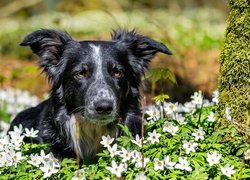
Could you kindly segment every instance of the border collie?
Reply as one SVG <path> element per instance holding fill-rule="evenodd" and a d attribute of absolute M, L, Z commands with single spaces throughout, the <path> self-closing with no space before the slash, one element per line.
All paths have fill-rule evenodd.
<path fill-rule="evenodd" d="M 32 140 L 38 143 L 47 143 L 51 145 L 51 150 L 57 158 L 74 157 L 78 154 L 81 160 L 88 161 L 94 160 L 96 155 L 101 149 L 100 140 L 103 135 L 109 135 L 115 138 L 121 135 L 121 130 L 117 127 L 117 123 L 121 123 L 128 126 L 133 135 L 140 134 L 141 126 L 141 117 L 139 88 L 142 76 L 147 68 L 151 60 L 158 51 L 167 54 L 171 54 L 170 50 L 164 45 L 148 37 L 138 34 L 134 30 L 130 31 L 119 29 L 112 32 L 112 41 L 77 41 L 72 39 L 70 35 L 65 32 L 55 30 L 44 29 L 33 32 L 26 37 L 20 45 L 25 46 L 29 46 L 32 50 L 39 58 L 39 65 L 47 76 L 51 85 L 51 90 L 50 97 L 35 107 L 26 110 L 18 114 L 11 124 L 10 130 L 12 130 L 14 125 L 22 124 L 26 128 L 32 127 L 40 131 L 38 137 Z"/>

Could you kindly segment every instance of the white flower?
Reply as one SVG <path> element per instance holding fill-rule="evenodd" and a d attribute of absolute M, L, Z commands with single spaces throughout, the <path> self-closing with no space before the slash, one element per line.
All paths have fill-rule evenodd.
<path fill-rule="evenodd" d="M 125 161 L 124 163 L 121 163 L 123 166 L 124 171 L 127 171 L 128 165 Z"/>
<path fill-rule="evenodd" d="M 120 151 L 120 155 L 122 158 L 122 162 L 125 162 L 131 159 L 131 155 L 132 153 L 128 150 L 127 150 L 124 148 L 123 147 L 121 153 Z"/>
<path fill-rule="evenodd" d="M 136 140 L 132 140 L 130 141 L 137 145 L 141 148 L 142 146 L 142 137 L 141 139 L 137 133 L 135 139 Z M 148 142 L 144 140 L 143 143 L 144 143 Z"/>
<path fill-rule="evenodd" d="M 23 132 L 23 128 L 22 124 L 19 124 L 18 128 L 17 126 L 14 126 L 13 131 L 9 131 L 8 133 L 12 136 L 10 137 L 14 136 L 18 136 L 16 137 L 21 136 L 22 132 Z"/>
<path fill-rule="evenodd" d="M 215 164 L 219 164 L 220 160 L 222 156 L 222 155 L 217 153 L 217 151 L 215 151 L 211 153 L 207 153 L 207 158 L 206 159 L 210 166 L 213 166 Z"/>
<path fill-rule="evenodd" d="M 163 106 L 164 112 L 168 115 L 170 115 L 174 113 L 175 112 L 177 112 L 178 108 L 178 103 L 172 104 L 174 103 L 168 103 L 164 102 Z"/>
<path fill-rule="evenodd" d="M 78 170 L 77 170 L 73 173 L 75 174 L 74 177 L 73 176 L 71 180 L 85 180 L 86 178 L 84 169 L 80 169 Z"/>
<path fill-rule="evenodd" d="M 16 166 L 21 160 L 25 159 L 22 155 L 22 153 L 20 152 L 15 152 L 14 149 L 11 149 L 9 152 L 11 157 L 13 161 L 13 165 Z"/>
<path fill-rule="evenodd" d="M 207 118 L 208 121 L 211 122 L 215 122 L 215 120 L 214 113 L 212 112 L 210 112 L 209 116 Z"/>
<path fill-rule="evenodd" d="M 156 132 L 156 130 L 152 131 L 154 132 L 148 132 L 148 136 L 149 136 L 147 139 L 149 142 L 150 140 L 153 145 L 154 143 L 159 142 L 159 137 L 160 139 L 161 134 Z"/>
<path fill-rule="evenodd" d="M 233 174 L 235 173 L 234 166 L 230 166 L 229 164 L 226 164 L 226 166 L 220 168 L 222 173 L 223 174 L 230 178 L 232 175 Z"/>
<path fill-rule="evenodd" d="M 141 157 L 139 157 L 135 163 L 135 167 L 137 168 L 141 168 L 146 166 L 146 164 L 151 160 L 149 158 L 145 158 L 144 156 L 144 159 L 141 155 Z"/>
<path fill-rule="evenodd" d="M 176 169 L 184 170 L 188 171 L 192 171 L 192 167 L 191 169 L 190 164 L 188 160 L 187 161 L 187 157 L 181 158 L 183 157 L 179 157 L 178 160 L 179 161 L 175 166 Z"/>
<path fill-rule="evenodd" d="M 39 168 L 44 172 L 44 173 L 43 177 L 45 178 L 49 177 L 53 174 L 57 173 L 59 170 L 60 169 L 57 169 L 54 165 L 54 163 L 52 163 L 49 161 L 48 161 L 44 164 L 45 165 Z"/>
<path fill-rule="evenodd" d="M 136 180 L 147 180 L 147 176 L 143 173 L 145 172 L 141 172 L 138 174 L 136 174 L 135 179 Z"/>
<path fill-rule="evenodd" d="M 225 111 L 225 115 L 226 119 L 230 121 L 231 119 L 232 121 L 232 118 L 230 114 L 231 114 L 231 108 L 227 107 L 226 107 Z"/>
<path fill-rule="evenodd" d="M 13 160 L 11 156 L 7 153 L 5 152 L 1 152 L 0 155 L 0 167 L 6 167 L 14 165 L 13 164 Z"/>
<path fill-rule="evenodd" d="M 175 136 L 177 132 L 179 129 L 179 127 L 177 126 L 170 126 L 169 130 L 168 128 L 168 133 L 169 133 L 173 136 Z"/>
<path fill-rule="evenodd" d="M 164 166 L 168 169 L 174 169 L 174 167 L 176 163 L 177 162 L 171 162 L 171 160 L 169 156 L 164 156 Z"/>
<path fill-rule="evenodd" d="M 24 137 L 25 136 L 21 135 L 12 134 L 11 137 L 10 142 L 13 144 L 9 146 L 18 147 L 19 146 L 20 147 L 23 142 Z"/>
<path fill-rule="evenodd" d="M 9 136 L 8 135 L 4 136 L 6 137 L 0 138 L 0 151 L 3 151 L 8 148 L 10 144 L 9 140 Z"/>
<path fill-rule="evenodd" d="M 60 168 L 60 165 L 58 159 L 57 160 L 51 152 L 50 153 L 46 155 L 44 151 L 45 150 L 41 150 L 40 155 L 40 159 L 43 164 L 46 164 L 47 162 L 52 163 L 55 168 Z"/>
<path fill-rule="evenodd" d="M 142 156 L 141 152 L 139 152 L 135 150 L 134 150 L 132 154 L 132 163 L 135 163 L 135 167 L 140 168 L 145 167 L 146 165 L 150 160 L 150 159 Z"/>
<path fill-rule="evenodd" d="M 39 166 L 41 163 L 41 157 L 37 154 L 33 155 L 32 153 L 30 156 L 30 158 L 31 160 L 26 161 L 34 166 L 39 167 Z"/>
<path fill-rule="evenodd" d="M 149 116 L 147 119 L 148 120 L 153 120 L 153 121 L 157 120 L 161 118 L 161 114 L 160 110 L 156 107 L 154 106 L 150 106 L 148 110 L 147 109 L 145 113 Z"/>
<path fill-rule="evenodd" d="M 176 133 L 179 129 L 179 127 L 178 126 L 174 126 L 172 122 L 166 122 L 165 124 L 164 122 L 163 128 L 163 132 L 167 132 L 174 136 L 176 135 Z"/>
<path fill-rule="evenodd" d="M 168 128 L 169 130 L 170 126 L 174 126 L 173 122 L 165 121 L 164 125 L 163 123 L 163 128 L 162 128 L 164 133 L 165 132 L 166 132 Z"/>
<path fill-rule="evenodd" d="M 31 127 L 31 130 L 30 130 L 26 128 L 25 129 L 25 133 L 23 134 L 27 137 L 29 137 L 33 138 L 38 137 L 38 132 L 40 131 L 36 130 L 34 131 L 33 127 L 32 129 Z"/>
<path fill-rule="evenodd" d="M 195 108 L 195 104 L 194 104 L 191 102 L 186 102 L 183 107 L 182 107 L 184 112 L 189 113 L 190 113 L 194 112 Z"/>
<path fill-rule="evenodd" d="M 109 166 L 105 168 L 111 172 L 111 173 L 116 175 L 117 177 L 121 177 L 121 173 L 124 171 L 125 171 L 124 165 L 122 163 L 118 166 L 116 162 L 113 160 L 112 159 L 111 165 L 112 163 L 111 167 Z"/>
<path fill-rule="evenodd" d="M 213 102 L 212 104 L 209 100 L 205 99 L 203 101 L 203 107 L 206 107 L 213 106 Z"/>
<path fill-rule="evenodd" d="M 113 159 L 114 156 L 119 154 L 119 151 L 117 151 L 117 144 L 115 144 L 111 147 L 112 146 L 108 146 L 108 150 L 110 153 L 110 155 Z"/>
<path fill-rule="evenodd" d="M 7 113 L 11 115 L 12 117 L 16 115 L 17 113 L 26 108 L 29 107 L 36 105 L 38 102 L 38 98 L 35 97 L 31 97 L 27 91 L 25 91 L 15 90 L 10 88 L 5 90 L 0 90 L 0 107 L 2 103 L 6 103 L 6 105 Z M 37 100 L 36 104 L 34 104 L 34 101 Z"/>
<path fill-rule="evenodd" d="M 176 113 L 175 115 L 176 117 L 175 118 L 177 122 L 181 125 L 187 124 L 186 120 L 185 122 L 185 117 L 184 117 L 180 114 Z"/>
<path fill-rule="evenodd" d="M 155 171 L 160 170 L 164 170 L 164 161 L 162 161 L 157 158 L 155 158 L 154 161 L 154 169 Z"/>
<path fill-rule="evenodd" d="M 154 120 L 157 120 L 161 118 L 163 118 L 163 110 L 164 112 L 163 108 L 162 103 L 161 101 L 156 101 L 155 105 L 156 103 L 156 107 L 158 107 L 158 110 L 160 114 L 159 114 L 157 119 Z"/>
<path fill-rule="evenodd" d="M 246 160 L 250 159 L 250 149 L 248 149 L 248 150 L 244 152 L 244 159 Z"/>
<path fill-rule="evenodd" d="M 18 151 L 21 150 L 22 141 L 18 141 L 12 140 L 12 143 L 9 144 L 9 147 L 13 148 Z M 19 140 L 21 140 L 20 138 Z"/>
<path fill-rule="evenodd" d="M 141 152 L 134 150 L 131 152 L 131 159 L 132 163 L 136 163 L 136 162 L 141 156 Z"/>
<path fill-rule="evenodd" d="M 5 149 L 6 154 L 10 157 L 12 158 L 12 165 L 16 165 L 15 166 L 23 159 L 25 158 L 23 156 L 22 158 L 22 153 L 20 152 L 15 152 L 13 148 L 11 147 L 7 148 L 9 149 Z"/>
<path fill-rule="evenodd" d="M 198 139 L 204 140 L 205 130 L 204 132 L 202 128 L 198 128 L 200 129 L 194 129 L 194 133 L 193 131 L 192 136 L 194 136 L 196 141 L 200 140 Z"/>
<path fill-rule="evenodd" d="M 103 146 L 107 148 L 109 145 L 110 147 L 110 143 L 111 145 L 114 140 L 114 138 L 112 138 L 108 135 L 106 136 L 102 136 L 102 141 L 100 142 Z"/>
<path fill-rule="evenodd" d="M 212 95 L 213 99 L 212 97 L 212 102 L 215 102 L 213 103 L 218 104 L 219 93 L 217 89 L 216 91 L 214 91 Z"/>
<path fill-rule="evenodd" d="M 192 103 L 198 106 L 199 107 L 202 105 L 203 101 L 203 97 L 201 91 L 197 92 L 196 91 L 192 97 L 191 95 Z"/>
<path fill-rule="evenodd" d="M 192 140 L 188 141 L 183 141 L 183 147 L 186 151 L 186 154 L 189 154 L 191 152 L 195 152 L 195 147 L 199 146 L 198 145 L 198 143 L 197 143 Z"/>
<path fill-rule="evenodd" d="M 47 156 L 46 154 L 47 159 L 46 157 L 46 162 L 49 162 L 53 164 L 55 168 L 60 168 L 60 164 L 58 159 L 55 158 L 52 152 L 50 152 Z"/>
<path fill-rule="evenodd" d="M 43 149 L 40 151 L 40 157 L 42 162 L 45 163 L 46 163 L 47 160 L 49 156 L 47 154 L 47 157 Z"/>

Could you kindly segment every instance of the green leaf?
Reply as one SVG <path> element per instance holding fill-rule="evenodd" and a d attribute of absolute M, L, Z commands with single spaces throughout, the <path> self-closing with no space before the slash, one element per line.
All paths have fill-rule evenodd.
<path fill-rule="evenodd" d="M 127 126 L 123 124 L 118 124 L 118 125 L 126 135 L 127 136 L 131 138 L 132 140 L 133 136 L 128 127 L 129 126 Z"/>
<path fill-rule="evenodd" d="M 122 136 L 118 138 L 117 137 L 117 141 L 119 141 L 121 143 L 122 147 L 128 147 L 131 143 L 131 138 L 126 136 Z"/>
<path fill-rule="evenodd" d="M 155 102 L 160 101 L 161 103 L 165 102 L 166 99 L 169 99 L 169 96 L 166 94 L 162 95 L 159 95 L 153 98 Z"/>
<path fill-rule="evenodd" d="M 240 156 L 245 152 L 241 149 L 239 149 L 236 154 L 236 156 Z"/>
<path fill-rule="evenodd" d="M 176 79 L 173 73 L 167 68 L 156 67 L 158 68 L 153 68 L 146 72 L 145 75 L 145 79 L 150 78 L 152 79 L 152 83 L 155 83 L 160 80 L 166 81 L 168 80 L 173 83 L 175 84 L 176 83 Z"/>
<path fill-rule="evenodd" d="M 67 158 L 63 159 L 63 161 L 61 163 L 62 166 L 77 165 L 77 163 L 75 159 Z"/>

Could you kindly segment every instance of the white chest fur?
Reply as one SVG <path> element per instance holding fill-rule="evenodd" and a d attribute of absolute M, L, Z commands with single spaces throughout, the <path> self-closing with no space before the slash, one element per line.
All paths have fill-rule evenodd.
<path fill-rule="evenodd" d="M 70 121 L 66 122 L 66 130 L 68 137 L 68 141 L 70 144 L 70 148 L 74 149 L 75 153 L 79 155 L 81 158 L 95 156 L 103 146 L 100 143 L 101 139 L 103 135 L 109 135 L 116 138 L 118 130 L 115 124 L 114 125 L 108 124 L 110 125 L 100 125 L 92 123 L 91 123 L 79 114 L 73 114 L 71 117 Z"/>

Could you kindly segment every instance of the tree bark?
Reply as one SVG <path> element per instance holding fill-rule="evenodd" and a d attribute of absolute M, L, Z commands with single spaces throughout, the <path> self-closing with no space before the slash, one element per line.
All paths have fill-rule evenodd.
<path fill-rule="evenodd" d="M 250 120 L 249 116 L 250 108 L 250 101 L 249 103 L 250 95 L 250 0 L 230 0 L 228 2 L 230 10 L 227 27 L 225 35 L 225 41 L 223 49 L 220 56 L 220 67 L 219 84 L 218 88 L 219 92 L 219 107 L 218 111 L 219 125 L 226 125 L 230 123 L 236 124 L 242 131 L 246 133 L 250 136 Z M 225 117 L 225 112 L 227 107 L 229 107 L 231 112 L 230 116 L 232 117 L 231 120 Z"/>

